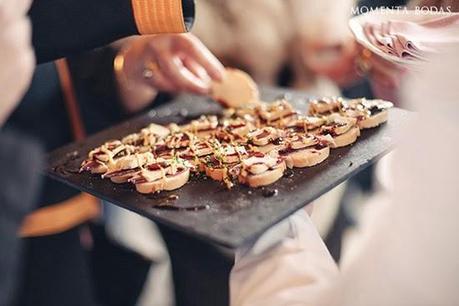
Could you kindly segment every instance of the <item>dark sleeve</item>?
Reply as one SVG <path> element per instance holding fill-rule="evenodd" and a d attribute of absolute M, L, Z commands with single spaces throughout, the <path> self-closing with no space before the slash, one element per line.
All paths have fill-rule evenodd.
<path fill-rule="evenodd" d="M 33 2 L 30 13 L 33 29 L 33 43 L 36 53 L 38 63 L 41 63 L 81 52 L 105 45 L 124 37 L 139 34 L 133 12 L 131 0 L 40 0 Z M 194 0 L 182 0 L 183 16 L 187 31 L 193 24 L 195 11 Z"/>
<path fill-rule="evenodd" d="M 73 82 L 77 92 L 77 96 L 87 132 L 92 134 L 120 122 L 135 116 L 144 111 L 143 109 L 136 113 L 127 113 L 119 95 L 118 84 L 116 80 L 113 63 L 115 58 L 118 53 L 117 49 L 110 47 L 105 47 L 97 49 L 71 57 L 68 60 L 72 74 Z M 150 105 L 145 107 L 149 109 L 152 105 L 156 106 L 170 100 L 171 96 L 166 93 L 160 93 Z"/>
<path fill-rule="evenodd" d="M 103 47 L 67 59 L 72 73 L 73 83 L 76 89 L 77 95 L 85 125 L 89 134 L 91 134 L 123 120 L 128 118 L 128 116 L 120 99 L 113 65 L 114 59 L 118 53 L 117 49 L 110 47 Z"/>
<path fill-rule="evenodd" d="M 33 207 L 38 192 L 40 175 L 39 170 L 42 164 L 42 151 L 38 145 L 16 134 L 10 134 L 0 133 L 0 207 L 0 305 L 10 305 L 10 300 L 18 272 L 20 244 L 20 240 L 17 235 L 19 227 L 24 217 Z"/>

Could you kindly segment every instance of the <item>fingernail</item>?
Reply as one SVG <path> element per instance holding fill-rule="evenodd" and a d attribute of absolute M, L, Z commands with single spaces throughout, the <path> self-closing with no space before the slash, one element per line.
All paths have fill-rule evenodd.
<path fill-rule="evenodd" d="M 223 81 L 224 77 L 225 69 L 223 65 L 219 62 L 218 63 L 216 66 L 218 68 L 216 68 L 214 76 L 213 76 L 215 80 L 219 81 Z"/>

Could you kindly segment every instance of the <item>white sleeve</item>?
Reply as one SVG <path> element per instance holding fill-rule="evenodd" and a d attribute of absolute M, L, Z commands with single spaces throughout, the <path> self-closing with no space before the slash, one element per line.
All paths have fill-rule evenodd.
<path fill-rule="evenodd" d="M 459 93 L 458 88 L 459 68 L 459 48 L 448 55 L 444 55 L 441 62 L 430 64 L 408 87 L 408 102 L 413 102 L 419 112 L 417 119 L 408 126 L 398 151 L 394 155 L 392 167 L 394 189 L 390 195 L 389 201 L 383 204 L 371 220 L 366 220 L 360 245 L 352 261 L 338 275 L 330 257 L 306 215 L 296 215 L 286 222 L 289 226 L 280 240 L 269 248 L 260 247 L 260 252 L 255 244 L 253 249 L 238 256 L 231 280 L 232 306 L 285 306 L 308 305 L 372 306 L 441 305 L 459 305 L 459 295 L 456 288 L 459 283 L 459 241 L 456 236 L 459 231 Z"/>
<path fill-rule="evenodd" d="M 231 274 L 230 284 L 231 288 L 231 306 L 271 306 L 318 305 L 316 299 L 318 294 L 329 281 L 335 277 L 338 272 L 337 268 L 333 260 L 306 212 L 301 210 L 290 218 L 266 232 L 256 243 L 243 250 L 239 250 L 236 255 L 235 265 Z"/>

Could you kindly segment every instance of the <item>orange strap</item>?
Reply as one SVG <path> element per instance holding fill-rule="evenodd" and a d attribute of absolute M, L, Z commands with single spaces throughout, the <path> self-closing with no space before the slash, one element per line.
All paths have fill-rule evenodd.
<path fill-rule="evenodd" d="M 98 199 L 86 193 L 82 193 L 63 202 L 36 210 L 25 218 L 19 233 L 21 237 L 37 237 L 61 233 L 87 221 L 95 218 L 100 215 L 100 203 Z M 66 59 L 56 60 L 56 65 L 62 89 L 64 99 L 69 116 L 70 123 L 75 140 L 80 140 L 84 139 L 86 135 L 79 108 L 69 68 Z"/>
<path fill-rule="evenodd" d="M 79 109 L 75 91 L 72 80 L 70 71 L 66 59 L 60 59 L 56 61 L 56 66 L 62 90 L 64 101 L 65 101 L 73 134 L 75 140 L 79 141 L 85 138 L 86 134 L 81 116 L 80 109 Z"/>
<path fill-rule="evenodd" d="M 182 33 L 187 32 L 184 20 L 182 4 L 182 0 L 131 0 L 136 24 L 140 34 L 148 35 L 149 34 L 178 33 Z"/>
<path fill-rule="evenodd" d="M 94 219 L 100 214 L 100 205 L 98 199 L 91 196 L 85 193 L 82 193 L 61 203 L 39 209 L 26 217 L 20 230 L 20 237 L 36 237 L 50 235 L 64 232 L 89 220 Z"/>

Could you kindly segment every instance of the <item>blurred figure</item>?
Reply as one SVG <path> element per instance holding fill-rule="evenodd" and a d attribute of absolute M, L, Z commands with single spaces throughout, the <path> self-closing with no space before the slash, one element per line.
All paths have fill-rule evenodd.
<path fill-rule="evenodd" d="M 119 49 L 109 47 L 53 64 L 41 65 L 37 68 L 31 88 L 22 102 L 6 123 L 5 129 L 19 131 L 40 142 L 50 151 L 76 139 L 80 140 L 87 134 L 94 133 L 152 105 L 159 90 L 206 93 L 209 89 L 211 80 L 221 80 L 223 67 L 203 45 L 190 34 L 177 35 L 160 35 L 126 41 Z M 151 263 L 134 254 L 115 255 L 116 248 L 110 247 L 113 252 L 93 255 L 94 265 L 90 264 L 88 249 L 91 241 L 87 234 L 87 223 L 98 215 L 98 204 L 96 200 L 60 183 L 47 178 L 39 196 L 39 209 L 27 217 L 21 232 L 26 241 L 25 264 L 16 305 L 89 305 L 121 303 L 128 305 L 135 304 L 146 273 Z M 99 231 L 94 234 L 94 251 L 104 251 L 103 233 Z M 131 265 L 130 269 L 114 269 L 116 265 L 128 261 Z M 93 290 L 94 273 L 98 275 L 96 288 L 105 290 Z M 141 97 L 131 94 L 147 90 Z M 112 264 L 112 270 L 103 270 Z M 165 98 L 158 95 L 159 101 Z M 62 211 L 66 212 L 62 219 Z"/>
<path fill-rule="evenodd" d="M 291 75 L 286 85 L 312 90 L 313 93 L 325 95 L 337 94 L 337 88 L 325 80 L 319 78 L 304 59 L 311 46 L 321 42 L 321 46 L 333 49 L 340 46 L 348 37 L 347 22 L 354 0 L 330 1 L 291 0 L 245 1 L 202 0 L 198 2 L 197 21 L 193 31 L 225 65 L 238 67 L 250 73 L 256 81 L 262 84 L 274 85 L 287 65 Z"/>
<path fill-rule="evenodd" d="M 93 305 L 104 298 L 94 295 L 91 276 L 84 247 L 91 243 L 82 225 L 97 214 L 97 204 L 89 197 L 78 195 L 74 190 L 46 179 L 40 198 L 40 209 L 27 217 L 19 229 L 18 224 L 26 212 L 25 208 L 35 197 L 26 191 L 37 188 L 35 169 L 40 167 L 40 152 L 32 145 L 20 145 L 18 133 L 8 138 L 2 133 L 0 155 L 3 168 L 1 180 L 4 187 L 1 193 L 2 205 L 11 206 L 4 210 L 6 220 L 10 212 L 14 215 L 14 222 L 1 222 L 1 229 L 10 231 L 1 238 L 13 252 L 17 249 L 17 232 L 26 237 L 25 264 L 14 304 L 19 305 Z M 5 125 L 5 131 L 19 131 L 28 135 L 30 139 L 43 143 L 48 151 L 69 142 L 75 137 L 80 140 L 87 131 L 95 131 L 147 106 L 154 97 L 140 105 L 135 101 L 117 95 L 118 89 L 124 93 L 131 84 L 125 83 L 125 73 L 123 65 L 114 65 L 113 58 L 124 59 L 124 54 L 120 54 L 115 50 L 104 49 L 94 53 L 80 62 L 75 58 L 71 67 L 61 60 L 56 64 L 45 64 L 38 67 L 31 88 L 19 107 Z M 97 5 L 83 1 L 67 1 L 63 3 L 44 1 L 35 2 L 30 11 L 34 27 L 34 44 L 40 62 L 100 45 L 129 34 L 144 34 L 188 31 L 194 20 L 194 1 L 181 0 L 167 1 L 166 5 L 160 1 L 145 2 L 128 0 L 108 6 L 101 2 Z M 30 24 L 23 16 L 31 3 L 22 0 L 14 2 L 6 0 L 1 3 L 2 18 L 2 60 L 6 60 L 1 78 L 6 98 L 1 108 L 0 117 L 2 123 L 13 108 L 13 101 L 19 98 L 19 91 L 25 88 L 33 68 L 33 52 L 26 40 L 30 38 Z M 145 67 L 143 75 L 158 90 L 167 89 L 158 84 L 159 75 L 164 71 L 163 82 L 177 85 L 166 90 L 188 90 L 200 82 L 199 75 L 193 79 L 188 78 L 194 72 L 209 72 L 200 66 L 207 60 L 214 60 L 209 73 L 213 79 L 220 79 L 222 67 L 198 41 L 188 36 L 165 36 L 164 39 L 156 38 L 154 47 L 150 45 L 150 59 L 152 64 L 158 64 L 155 70 Z M 115 303 L 126 301 L 127 306 L 135 302 L 136 292 L 134 286 L 123 286 L 121 300 L 111 299 Z M 17 254 L 11 256 L 5 251 L 1 260 L 10 270 L 2 270 L 2 276 L 8 277 L 17 274 L 14 265 L 9 265 L 9 260 L 18 258 Z M 148 65 L 144 57 L 129 56 L 139 66 Z M 208 89 L 211 78 L 207 77 L 200 85 L 201 93 Z M 87 130 L 80 117 L 83 112 L 86 116 Z M 65 34 L 78 31 L 79 39 Z M 85 101 L 76 107 L 68 101 Z M 93 17 L 79 14 L 82 9 Z M 11 293 L 7 292 L 5 299 L 11 300 Z M 201 51 L 206 54 L 197 59 Z M 145 43 L 142 52 L 148 47 Z M 64 219 L 62 212 L 67 212 Z M 93 9 L 86 11 L 88 6 Z"/>
<path fill-rule="evenodd" d="M 456 159 L 459 148 L 450 136 L 459 133 L 458 117 L 459 113 L 457 82 L 459 78 L 457 68 L 459 47 L 456 46 L 423 66 L 421 73 L 413 77 L 404 91 L 405 102 L 420 113 L 401 133 L 403 141 L 393 156 L 391 167 L 392 189 L 382 195 L 371 214 L 366 215 L 359 244 L 354 251 L 354 255 L 339 272 L 306 214 L 300 212 L 266 234 L 257 242 L 238 253 L 232 276 L 232 305 L 396 305 L 457 305 L 459 301 L 456 286 L 459 280 L 458 260 L 459 252 L 456 234 L 459 230 L 456 218 L 458 211 L 457 201 L 459 197 L 457 186 L 459 180 Z M 427 145 L 425 139 L 436 139 L 442 146 Z M 427 128 L 425 122 L 434 123 L 436 129 Z"/>
<path fill-rule="evenodd" d="M 294 44 L 294 58 L 296 58 L 293 68 L 299 79 L 305 73 L 301 73 L 301 67 L 307 67 L 309 73 L 318 77 L 327 77 L 339 86 L 343 84 L 331 74 L 322 73 L 321 68 L 334 66 L 336 59 L 349 57 L 352 52 L 352 44 L 348 43 L 352 40 L 352 36 L 348 28 L 348 21 L 352 14 L 352 8 L 357 4 L 357 0 L 321 1 L 309 1 L 293 0 L 295 26 L 298 32 Z M 324 95 L 329 95 L 332 93 L 327 93 Z"/>
<path fill-rule="evenodd" d="M 313 72 L 330 78 L 342 87 L 349 87 L 367 77 L 370 81 L 371 88 L 375 97 L 390 100 L 396 102 L 400 99 L 396 94 L 403 80 L 409 72 L 407 68 L 387 61 L 376 56 L 372 56 L 371 52 L 365 50 L 357 44 L 352 36 L 349 32 L 347 20 L 341 20 L 341 24 L 340 28 L 348 33 L 341 35 L 341 41 L 335 40 L 336 44 L 335 48 L 325 40 L 318 36 L 317 41 L 304 59 Z M 402 7 L 406 6 L 410 9 L 423 9 L 425 14 L 427 10 L 433 11 L 456 12 L 459 10 L 459 2 L 452 0 L 365 0 L 360 2 L 360 5 L 372 8 L 381 7 Z M 320 61 L 315 59 L 324 57 L 324 53 L 327 60 Z M 325 55 L 329 54 L 328 59 Z"/>
<path fill-rule="evenodd" d="M 24 217 L 32 208 L 39 185 L 39 172 L 42 154 L 40 147 L 34 142 L 20 134 L 14 133 L 8 133 L 1 130 L 0 136 L 0 193 L 0 305 L 11 305 L 16 287 L 20 269 L 21 241 L 17 234 Z M 2 126 L 21 98 L 30 82 L 35 64 L 34 54 L 31 45 L 31 33 L 30 22 L 25 14 L 30 7 L 31 0 L 5 0 L 0 2 L 0 63 L 2 68 L 0 72 L 0 90 L 2 97 L 0 104 L 0 128 Z"/>
<path fill-rule="evenodd" d="M 261 84 L 275 85 L 284 68 L 289 67 L 290 74 L 286 85 L 298 88 L 312 90 L 312 94 L 327 95 L 339 94 L 338 89 L 330 80 L 342 88 L 351 86 L 368 76 L 373 90 L 376 97 L 392 100 L 397 99 L 394 94 L 406 72 L 404 68 L 368 55 L 358 46 L 349 30 L 348 22 L 355 8 L 359 5 L 370 7 L 384 6 L 388 7 L 408 5 L 412 8 L 418 7 L 449 8 L 455 12 L 459 8 L 456 0 L 367 0 L 361 1 L 353 0 L 325 1 L 294 0 L 244 1 L 202 0 L 197 3 L 198 19 L 193 31 L 225 65 L 238 67 L 248 72 Z"/>
<path fill-rule="evenodd" d="M 20 0 L 16 1 L 7 0 L 0 2 L 0 8 L 1 12 L 0 17 L 0 42 L 2 47 L 0 50 L 0 59 L 2 62 L 2 68 L 0 72 L 0 90 L 2 93 L 2 99 L 0 113 L 0 126 L 4 123 L 6 119 L 16 106 L 30 82 L 35 64 L 34 53 L 31 46 L 31 27 L 29 19 L 25 15 L 31 4 L 31 0 Z"/>
<path fill-rule="evenodd" d="M 375 57 L 371 57 L 371 53 L 367 52 L 359 46 L 350 32 L 348 24 L 349 20 L 352 16 L 352 7 L 357 8 L 359 5 L 367 8 L 375 8 L 380 6 L 387 7 L 397 6 L 405 4 L 405 0 L 398 1 L 384 0 L 380 1 L 376 0 L 366 0 L 348 4 L 347 14 L 341 13 L 347 18 L 341 18 L 334 21 L 337 23 L 336 28 L 340 29 L 340 35 L 325 35 L 325 39 L 320 35 L 316 35 L 303 54 L 303 59 L 314 73 L 327 77 L 335 82 L 342 88 L 350 87 L 359 82 L 364 78 L 368 77 L 375 97 L 382 98 L 393 101 L 395 98 L 393 93 L 398 87 L 404 72 L 403 68 Z"/>

